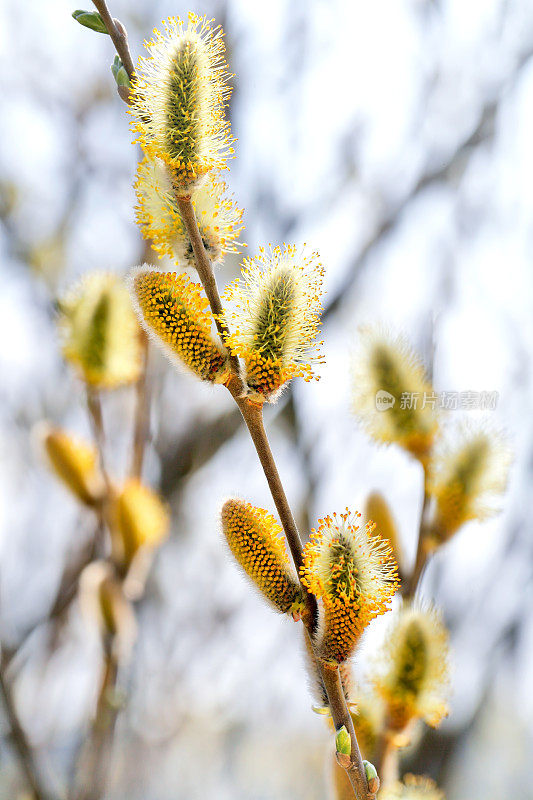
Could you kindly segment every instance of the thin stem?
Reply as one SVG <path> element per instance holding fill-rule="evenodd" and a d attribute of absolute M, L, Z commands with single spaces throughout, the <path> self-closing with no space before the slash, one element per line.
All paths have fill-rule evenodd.
<path fill-rule="evenodd" d="M 177 197 L 178 206 L 192 246 L 197 271 L 207 296 L 222 343 L 225 344 L 229 331 L 223 315 L 223 309 L 211 261 L 206 252 L 198 226 L 192 201 L 190 197 Z M 229 355 L 230 363 L 235 376 L 240 375 L 240 366 L 237 356 Z"/>
<path fill-rule="evenodd" d="M 20 721 L 5 669 L 3 653 L 0 664 L 0 691 L 11 730 L 13 745 L 17 753 L 19 762 L 27 782 L 33 794 L 35 800 L 47 800 L 48 796 L 43 786 L 35 760 L 33 751 Z"/>
<path fill-rule="evenodd" d="M 105 0 L 93 0 L 93 3 L 100 15 L 107 29 L 111 39 L 128 75 L 130 82 L 134 76 L 134 67 L 131 55 L 129 49 L 127 33 L 125 28 L 120 21 L 112 18 L 106 4 Z"/>
<path fill-rule="evenodd" d="M 141 479 L 145 450 L 149 427 L 150 396 L 147 371 L 148 367 L 148 339 L 146 333 L 141 328 L 142 362 L 140 375 L 135 386 L 135 411 L 134 430 L 130 469 L 130 477 Z"/>
<path fill-rule="evenodd" d="M 264 473 L 285 534 L 298 575 L 303 563 L 303 550 L 299 532 L 292 513 L 270 446 L 264 425 L 262 406 L 239 396 L 238 389 L 230 383 L 228 387 L 240 410 L 254 445 Z M 315 628 L 317 613 L 316 598 L 303 587 L 306 593 L 306 617 L 304 621 L 311 634 Z"/>
<path fill-rule="evenodd" d="M 404 581 L 402 593 L 405 600 L 410 600 L 414 597 L 427 561 L 428 553 L 428 540 L 432 531 L 432 525 L 429 516 L 429 511 L 430 497 L 428 489 L 428 480 L 427 469 L 424 465 L 424 471 L 423 500 L 420 518 L 416 555 L 413 569 L 408 579 Z"/>
<path fill-rule="evenodd" d="M 318 668 L 328 697 L 330 711 L 336 732 L 344 725 L 350 735 L 352 746 L 350 758 L 350 764 L 345 770 L 357 798 L 372 798 L 376 795 L 369 792 L 368 784 L 360 751 L 358 746 L 352 718 L 347 706 L 340 676 L 339 667 L 317 659 Z"/>
<path fill-rule="evenodd" d="M 99 456 L 100 468 L 104 481 L 106 489 L 106 494 L 109 495 L 110 485 L 109 477 L 106 469 L 104 452 L 105 450 L 105 434 L 100 396 L 94 388 L 88 385 L 87 388 L 87 405 L 92 429 Z"/>

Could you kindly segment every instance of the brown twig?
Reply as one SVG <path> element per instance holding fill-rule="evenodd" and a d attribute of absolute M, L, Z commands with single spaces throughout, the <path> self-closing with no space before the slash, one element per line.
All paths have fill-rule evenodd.
<path fill-rule="evenodd" d="M 141 372 L 135 386 L 135 410 L 134 429 L 130 469 L 130 477 L 141 479 L 146 444 L 149 427 L 149 421 L 150 397 L 148 381 L 148 337 L 142 328 L 140 332 L 142 352 Z"/>
<path fill-rule="evenodd" d="M 229 331 L 224 319 L 223 308 L 217 286 L 216 280 L 211 262 L 207 255 L 197 222 L 193 205 L 190 197 L 177 197 L 180 213 L 186 228 L 192 247 L 198 274 L 203 286 L 212 311 L 221 340 L 225 344 Z M 234 375 L 238 377 L 240 373 L 240 367 L 238 358 L 231 354 L 229 358 Z"/>
<path fill-rule="evenodd" d="M 106 4 L 105 0 L 93 0 L 93 4 L 99 13 L 106 27 L 112 41 L 126 71 L 130 80 L 134 78 L 134 67 L 133 62 L 129 48 L 127 33 L 125 28 L 119 20 L 112 18 Z"/>
<path fill-rule="evenodd" d="M 98 453 L 100 469 L 106 488 L 106 494 L 109 495 L 110 487 L 110 482 L 105 463 L 105 434 L 100 396 L 98 392 L 91 386 L 87 384 L 87 404 L 91 426 Z"/>
<path fill-rule="evenodd" d="M 11 730 L 11 738 L 27 783 L 31 790 L 35 800 L 48 800 L 49 796 L 44 788 L 35 759 L 33 751 L 19 718 L 9 681 L 6 674 L 7 668 L 3 652 L 0 658 L 0 691 Z"/>

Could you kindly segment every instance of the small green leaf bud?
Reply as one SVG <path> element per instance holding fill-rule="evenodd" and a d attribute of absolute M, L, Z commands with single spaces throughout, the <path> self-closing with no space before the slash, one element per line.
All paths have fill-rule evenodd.
<path fill-rule="evenodd" d="M 351 738 L 350 734 L 344 725 L 336 731 L 336 735 L 335 740 L 337 753 L 338 753 L 350 756 L 351 754 Z"/>
<path fill-rule="evenodd" d="M 77 10 L 72 13 L 72 17 L 83 26 L 100 33 L 107 34 L 109 33 L 99 13 L 93 11 Z"/>
<path fill-rule="evenodd" d="M 121 60 L 118 56 L 115 56 L 114 62 L 111 66 L 111 70 L 118 86 L 124 86 L 128 88 L 131 86 L 129 77 L 125 69 Z"/>
<path fill-rule="evenodd" d="M 365 774 L 367 779 L 369 792 L 372 794 L 376 794 L 379 788 L 380 782 L 377 773 L 376 769 L 372 763 L 366 760 L 363 760 L 363 765 L 365 770 Z"/>

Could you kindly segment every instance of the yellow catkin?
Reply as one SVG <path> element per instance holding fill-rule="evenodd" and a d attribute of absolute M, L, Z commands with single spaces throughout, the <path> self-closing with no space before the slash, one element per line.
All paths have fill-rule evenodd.
<path fill-rule="evenodd" d="M 184 195 L 190 193 L 209 171 L 225 169 L 228 159 L 233 153 L 229 122 L 225 118 L 225 107 L 230 95 L 223 32 L 220 27 L 212 28 L 208 18 L 189 13 L 187 22 L 171 17 L 163 22 L 164 33 L 154 29 L 154 40 L 144 42 L 150 57 L 139 59 L 132 91 L 130 110 L 137 139 L 146 154 L 163 159 L 170 171 L 175 192 Z"/>
<path fill-rule="evenodd" d="M 224 295 L 225 300 L 234 304 L 234 310 L 229 316 L 233 332 L 227 343 L 233 353 L 244 360 L 247 384 L 252 398 L 258 401 L 274 400 L 282 386 L 293 377 L 301 377 L 308 380 L 315 377 L 311 366 L 315 363 L 322 363 L 319 347 L 321 343 L 316 341 L 320 321 L 323 269 L 319 262 L 317 253 L 299 252 L 292 244 L 267 250 L 261 249 L 258 256 L 244 260 L 242 277 L 228 287 Z"/>
<path fill-rule="evenodd" d="M 151 240 L 160 257 L 168 256 L 183 268 L 188 267 L 195 268 L 195 263 L 191 243 L 182 219 L 168 168 L 160 159 L 145 157 L 138 165 L 135 188 L 137 196 L 136 217 L 144 238 Z M 227 186 L 209 175 L 205 182 L 192 190 L 191 195 L 200 232 L 208 257 L 214 263 L 220 261 L 226 253 L 238 251 L 237 239 L 242 230 L 242 211 L 227 194 Z"/>
<path fill-rule="evenodd" d="M 280 611 L 298 616 L 305 606 L 304 594 L 290 566 L 286 550 L 282 538 L 282 529 L 271 514 L 244 501 L 232 498 L 224 503 L 221 513 L 222 527 L 224 535 L 235 558 L 248 576 L 267 599 Z"/>
<path fill-rule="evenodd" d="M 94 272 L 86 276 L 59 300 L 59 328 L 63 343 L 63 354 L 87 383 L 99 389 L 111 389 L 137 380 L 140 374 L 142 353 L 139 327 L 125 283 L 120 276 L 103 272 Z"/>
<path fill-rule="evenodd" d="M 450 537 L 465 523 L 471 520 L 482 520 L 498 512 L 498 502 L 506 488 L 511 460 L 511 453 L 503 437 L 498 431 L 461 424 L 458 430 L 454 431 L 449 438 L 445 437 L 438 447 L 430 463 L 429 478 L 429 490 L 436 502 L 434 533 L 438 541 L 444 541 Z"/>
<path fill-rule="evenodd" d="M 167 509 L 156 493 L 136 479 L 129 479 L 113 497 L 110 504 L 109 514 L 115 558 L 122 564 L 128 565 L 140 548 L 154 549 L 162 543 L 168 535 L 169 527 L 169 517 Z"/>
<path fill-rule="evenodd" d="M 376 527 L 380 534 L 381 538 L 389 543 L 395 559 L 399 566 L 402 562 L 402 548 L 398 529 L 391 510 L 387 502 L 381 493 L 376 491 L 367 496 L 365 507 L 365 518 L 375 523 Z"/>
<path fill-rule="evenodd" d="M 355 414 L 368 434 L 377 441 L 388 444 L 397 443 L 422 461 L 426 462 L 438 428 L 437 398 L 426 376 L 422 362 L 402 337 L 392 335 L 377 326 L 365 326 L 360 329 L 358 344 L 353 361 L 353 382 L 352 405 Z"/>
<path fill-rule="evenodd" d="M 379 800 L 445 800 L 445 795 L 437 786 L 434 781 L 424 776 L 417 776 L 409 774 L 404 777 L 403 782 L 396 782 L 383 788 L 379 793 Z"/>
<path fill-rule="evenodd" d="M 78 500 L 89 506 L 97 505 L 101 500 L 104 489 L 104 485 L 98 464 L 98 455 L 96 449 L 91 445 L 75 438 L 60 429 L 45 425 L 39 432 L 49 463 L 56 474 Z"/>
<path fill-rule="evenodd" d="M 192 283 L 185 274 L 164 273 L 142 266 L 131 271 L 129 281 L 134 306 L 145 329 L 157 345 L 161 347 L 167 356 L 187 367 L 198 377 L 204 380 L 217 383 L 225 381 L 229 374 L 229 370 L 226 357 L 221 347 L 211 336 L 211 316 L 207 310 L 208 302 L 203 294 L 201 285 Z"/>
<path fill-rule="evenodd" d="M 385 702 L 392 730 L 401 731 L 412 719 L 422 719 L 432 726 L 437 726 L 448 711 L 446 700 L 449 680 L 448 657 L 448 635 L 444 624 L 434 610 L 419 608 L 410 604 L 404 606 L 395 615 L 376 663 L 376 673 L 373 677 L 375 689 Z"/>
<path fill-rule="evenodd" d="M 135 616 L 131 605 L 124 595 L 123 588 L 111 564 L 104 561 L 94 561 L 83 570 L 80 579 L 80 602 L 82 613 L 90 624 L 97 624 L 103 639 L 104 647 L 112 649 L 120 658 L 126 658 L 130 654 L 136 633 L 136 625 Z"/>
<path fill-rule="evenodd" d="M 311 537 L 304 549 L 304 562 L 302 570 L 302 581 L 309 590 L 322 600 L 324 608 L 322 628 L 318 635 L 317 644 L 321 657 L 329 661 L 340 663 L 350 657 L 361 634 L 371 620 L 386 611 L 398 585 L 397 569 L 389 545 L 377 535 L 373 535 L 374 525 L 369 523 L 363 526 L 356 524 L 360 514 L 347 511 L 343 514 L 330 516 L 320 520 L 318 529 L 312 532 Z"/>

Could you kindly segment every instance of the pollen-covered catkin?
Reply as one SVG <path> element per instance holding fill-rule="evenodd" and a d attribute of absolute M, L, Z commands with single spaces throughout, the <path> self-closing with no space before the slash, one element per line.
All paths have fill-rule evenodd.
<path fill-rule="evenodd" d="M 251 398 L 257 401 L 274 400 L 282 386 L 293 377 L 302 377 L 309 381 L 313 376 L 312 364 L 322 362 L 316 337 L 320 322 L 323 269 L 319 262 L 317 253 L 298 252 L 295 247 L 290 245 L 283 248 L 277 247 L 269 251 L 261 250 L 258 256 L 244 260 L 242 277 L 228 287 L 224 295 L 225 300 L 234 304 L 234 311 L 228 316 L 233 333 L 226 342 L 234 354 L 244 360 L 246 380 Z"/>
<path fill-rule="evenodd" d="M 58 301 L 59 313 L 58 323 L 63 344 L 63 355 L 74 367 L 83 380 L 98 389 L 110 389 L 137 380 L 141 369 L 141 349 L 140 330 L 125 283 L 118 275 L 95 271 L 86 276 Z"/>
<path fill-rule="evenodd" d="M 422 461 L 426 462 L 438 428 L 438 420 L 435 407 L 436 398 L 421 361 L 402 337 L 393 336 L 377 326 L 365 326 L 360 329 L 358 344 L 353 361 L 353 385 L 352 406 L 354 412 L 370 436 L 382 443 L 397 443 Z"/>
<path fill-rule="evenodd" d="M 511 460 L 511 453 L 502 435 L 497 431 L 492 431 L 487 427 L 476 427 L 462 423 L 449 437 L 445 436 L 436 450 L 430 463 L 428 484 L 430 493 L 436 500 L 436 509 L 433 532 L 438 543 L 449 538 L 465 523 L 471 520 L 482 520 L 498 512 L 498 502 L 506 488 Z"/>
<path fill-rule="evenodd" d="M 247 575 L 266 597 L 279 611 L 297 616 L 303 610 L 305 603 L 304 593 L 291 569 L 285 547 L 281 536 L 282 528 L 268 512 L 241 500 L 233 498 L 226 501 L 222 507 L 221 516 L 223 533 L 234 556 Z"/>
<path fill-rule="evenodd" d="M 376 672 L 373 678 L 374 687 L 386 704 L 391 728 L 400 732 L 413 719 L 422 719 L 432 726 L 436 726 L 447 713 L 446 698 L 449 680 L 448 667 L 448 637 L 446 629 L 440 618 L 434 610 L 426 610 L 409 604 L 404 606 L 395 614 L 385 641 L 376 663 Z"/>
<path fill-rule="evenodd" d="M 99 469 L 97 451 L 95 447 L 83 441 L 76 439 L 61 429 L 43 424 L 39 431 L 39 435 L 50 465 L 56 474 L 78 500 L 89 506 L 97 505 L 102 498 L 104 490 L 104 482 Z"/>
<path fill-rule="evenodd" d="M 160 257 L 168 256 L 183 268 L 196 266 L 191 244 L 172 185 L 171 177 L 168 168 L 161 159 L 146 157 L 138 165 L 135 188 L 138 202 L 136 209 L 137 220 L 144 238 L 151 240 Z M 227 252 L 237 252 L 238 244 L 237 239 L 242 230 L 242 211 L 228 195 L 226 186 L 209 174 L 205 182 L 192 190 L 191 197 L 200 233 L 207 255 L 212 263 L 220 261 Z"/>
<path fill-rule="evenodd" d="M 146 154 L 162 159 L 170 171 L 173 188 L 176 193 L 185 196 L 197 186 L 209 171 L 225 169 L 228 158 L 233 154 L 229 122 L 225 120 L 225 105 L 230 95 L 222 28 L 212 28 L 207 18 L 189 13 L 187 23 L 178 18 L 171 17 L 163 22 L 164 33 L 154 29 L 154 39 L 144 43 L 150 55 L 139 60 L 132 89 L 130 111 L 134 118 L 133 126 L 140 144 Z"/>
<path fill-rule="evenodd" d="M 317 636 L 317 646 L 320 656 L 327 661 L 341 663 L 350 657 L 364 629 L 373 618 L 386 611 L 398 585 L 397 569 L 389 545 L 373 534 L 374 525 L 370 524 L 363 526 L 356 524 L 359 514 L 351 515 L 348 511 L 340 516 L 335 515 L 319 520 L 319 528 L 314 531 L 304 549 L 303 564 L 301 575 L 303 584 L 324 603 L 324 613 L 321 629 Z"/>
<path fill-rule="evenodd" d="M 187 367 L 198 377 L 204 380 L 216 383 L 224 382 L 230 373 L 226 356 L 221 347 L 213 338 L 211 332 L 211 316 L 207 310 L 208 302 L 202 293 L 201 284 L 193 284 L 185 274 L 165 273 L 143 266 L 131 271 L 129 281 L 132 298 L 140 320 L 146 330 L 169 357 Z"/>
<path fill-rule="evenodd" d="M 130 479 L 111 497 L 109 512 L 109 519 L 115 560 L 122 565 L 128 566 L 141 546 L 152 550 L 162 543 L 168 534 L 169 526 L 169 517 L 167 509 L 156 493 L 136 479 Z"/>

